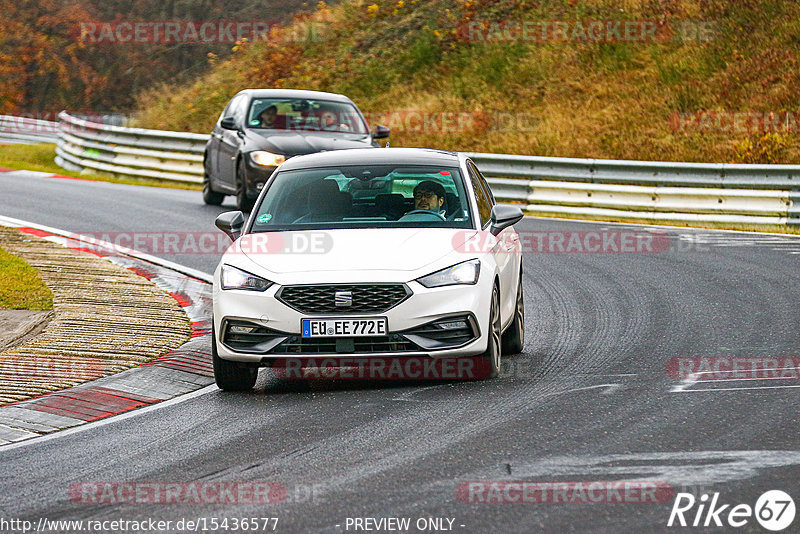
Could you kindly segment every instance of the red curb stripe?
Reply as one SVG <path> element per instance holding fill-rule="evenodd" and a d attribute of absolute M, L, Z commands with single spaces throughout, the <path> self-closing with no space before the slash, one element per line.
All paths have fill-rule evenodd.
<path fill-rule="evenodd" d="M 166 363 L 176 363 L 189 366 L 202 367 L 210 367 L 213 363 L 209 360 L 202 360 L 190 358 L 169 358 L 158 362 L 155 364 Z"/>
<path fill-rule="evenodd" d="M 198 351 L 183 350 L 177 349 L 179 350 L 172 351 L 144 365 L 150 365 L 165 361 L 169 361 L 179 359 L 184 359 L 197 362 L 208 363 L 212 360 L 208 359 L 208 355 Z"/>
<path fill-rule="evenodd" d="M 104 418 L 113 414 L 107 413 L 97 416 L 89 416 L 71 411 L 64 408 L 35 404 L 32 404 L 25 407 L 27 409 L 34 411 L 76 419 L 87 422 Z"/>
<path fill-rule="evenodd" d="M 153 398 L 138 394 L 104 387 L 95 387 L 94 390 L 124 399 L 128 399 L 149 404 L 154 404 L 162 401 L 161 399 Z"/>
<path fill-rule="evenodd" d="M 156 365 L 163 368 L 165 368 L 186 372 L 190 374 L 199 375 L 211 376 L 212 370 L 208 369 L 201 369 L 193 367 L 187 367 L 179 364 L 175 362 L 166 362 Z"/>
<path fill-rule="evenodd" d="M 182 361 L 211 364 L 211 360 L 207 358 L 190 354 L 186 354 L 176 353 L 171 355 L 163 356 L 157 360 L 153 360 L 152 364 L 153 363 L 172 361 Z"/>
<path fill-rule="evenodd" d="M 54 234 L 40 230 L 32 228 L 25 227 L 21 227 L 17 229 L 24 233 L 25 233 L 39 237 L 50 237 L 54 235 Z"/>
<path fill-rule="evenodd" d="M 67 245 L 67 247 L 71 250 L 88 253 L 92 254 L 99 257 L 104 258 L 108 256 L 107 254 L 103 254 L 95 250 L 81 247 Z"/>
<path fill-rule="evenodd" d="M 155 276 L 153 273 L 144 271 L 144 270 L 134 267 L 128 267 L 128 269 L 136 274 L 145 278 L 149 280 L 153 278 Z"/>
<path fill-rule="evenodd" d="M 111 413 L 117 413 L 138 407 L 146 405 L 145 403 L 108 394 L 92 389 L 86 389 L 75 392 L 63 392 L 58 395 L 96 405 L 108 410 Z"/>
<path fill-rule="evenodd" d="M 49 232 L 32 228 L 26 227 L 20 227 L 17 229 L 21 232 L 31 235 L 39 237 L 50 237 L 56 235 Z M 66 247 L 72 250 L 89 253 L 97 256 L 102 258 L 108 256 L 100 253 L 95 250 L 76 246 L 72 246 L 67 243 Z"/>
<path fill-rule="evenodd" d="M 180 293 L 175 293 L 169 292 L 171 293 L 167 293 L 176 300 L 181 307 L 188 307 L 192 305 L 192 302 L 190 298 L 184 294 Z"/>
<path fill-rule="evenodd" d="M 107 410 L 99 409 L 71 399 L 55 395 L 41 400 L 28 406 L 28 408 L 43 412 L 56 413 L 70 417 L 87 421 L 99 418 L 106 417 L 113 412 Z"/>

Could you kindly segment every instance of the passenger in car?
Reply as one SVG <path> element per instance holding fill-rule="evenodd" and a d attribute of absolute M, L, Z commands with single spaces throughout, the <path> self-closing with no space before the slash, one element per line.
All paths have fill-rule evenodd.
<path fill-rule="evenodd" d="M 331 111 L 326 111 L 321 114 L 320 125 L 320 129 L 327 131 L 349 131 L 350 129 L 349 125 L 345 123 L 338 120 L 335 112 Z"/>
<path fill-rule="evenodd" d="M 344 192 L 340 192 L 338 185 L 334 180 L 325 179 L 313 184 L 308 190 L 308 213 L 295 220 L 294 223 L 326 222 L 341 221 L 345 216 L 349 214 L 352 208 L 352 198 L 350 194 Z"/>

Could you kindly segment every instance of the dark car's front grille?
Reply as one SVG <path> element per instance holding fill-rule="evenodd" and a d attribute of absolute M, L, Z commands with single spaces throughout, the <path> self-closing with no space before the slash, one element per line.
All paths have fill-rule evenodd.
<path fill-rule="evenodd" d="M 286 286 L 280 289 L 276 296 L 280 301 L 294 309 L 303 313 L 316 314 L 380 313 L 389 310 L 407 298 L 412 293 L 405 284 L 345 284 L 341 285 L 300 285 Z M 337 306 L 337 293 L 346 298 L 349 291 L 349 306 Z M 348 298 L 340 299 L 340 303 L 347 302 Z"/>
<path fill-rule="evenodd" d="M 398 335 L 377 336 L 346 338 L 304 338 L 297 336 L 293 336 L 281 343 L 270 352 L 274 354 L 307 355 L 312 354 L 363 353 L 402 352 L 411 352 L 420 350 L 416 344 Z"/>

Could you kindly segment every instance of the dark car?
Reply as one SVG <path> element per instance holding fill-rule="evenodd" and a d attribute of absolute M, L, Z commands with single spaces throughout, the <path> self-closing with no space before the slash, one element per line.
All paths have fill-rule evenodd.
<path fill-rule="evenodd" d="M 248 89 L 240 92 L 228 103 L 215 126 L 205 151 L 204 164 L 203 199 L 206 204 L 220 205 L 226 195 L 236 195 L 238 209 L 249 211 L 263 186 L 278 165 L 287 159 L 297 155 L 344 149 L 378 147 L 377 139 L 389 137 L 389 129 L 378 125 L 372 133 L 363 115 L 350 99 L 342 95 L 324 92 L 284 89 Z"/>

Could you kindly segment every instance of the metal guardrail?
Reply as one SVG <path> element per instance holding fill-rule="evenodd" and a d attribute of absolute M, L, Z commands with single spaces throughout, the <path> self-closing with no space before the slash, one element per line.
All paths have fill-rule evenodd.
<path fill-rule="evenodd" d="M 776 225 L 800 225 L 800 165 L 760 165 L 660 162 L 557 158 L 496 154 L 468 153 L 490 182 L 498 199 L 526 204 L 526 211 L 533 214 L 570 216 L 597 219 L 644 220 L 702 224 L 742 224 L 756 227 Z"/>
<path fill-rule="evenodd" d="M 742 165 L 555 158 L 498 154 L 468 153 L 488 179 L 498 201 L 524 204 L 527 213 L 601 219 L 668 221 L 689 224 L 719 223 L 726 224 L 744 224 L 754 226 L 800 224 L 800 165 Z M 75 171 L 83 169 L 125 176 L 151 177 L 180 182 L 202 183 L 204 148 L 209 136 L 201 134 L 120 127 L 89 122 L 61 112 L 56 162 Z"/>
<path fill-rule="evenodd" d="M 187 183 L 202 183 L 203 173 L 203 153 L 209 136 L 204 134 L 130 128 L 96 123 L 81 119 L 62 112 L 59 116 L 60 122 L 56 155 L 56 163 L 70 170 L 80 170 L 87 169 L 91 171 L 129 177 L 145 177 Z"/>
<path fill-rule="evenodd" d="M 0 115 L 0 143 L 17 143 L 24 144 L 55 143 L 57 139 L 59 123 L 31 118 L 5 115 Z"/>

